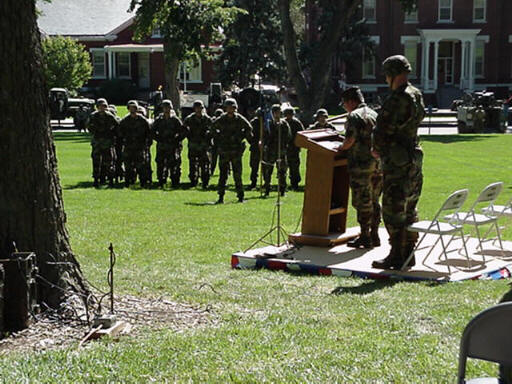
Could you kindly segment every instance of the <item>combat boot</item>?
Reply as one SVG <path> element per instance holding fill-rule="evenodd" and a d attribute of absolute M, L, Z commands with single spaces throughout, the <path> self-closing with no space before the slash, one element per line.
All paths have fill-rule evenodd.
<path fill-rule="evenodd" d="M 224 204 L 224 197 L 223 195 L 219 195 L 218 199 L 215 204 Z"/>
<path fill-rule="evenodd" d="M 163 189 L 165 185 L 165 180 L 159 180 L 159 187 Z"/>
<path fill-rule="evenodd" d="M 98 178 L 94 178 L 93 185 L 94 188 L 98 188 L 99 186 L 99 182 Z"/>
<path fill-rule="evenodd" d="M 377 260 L 372 263 L 372 268 L 383 269 L 400 269 L 404 261 L 401 253 L 402 239 L 401 233 L 393 235 L 390 240 L 391 249 L 389 254 L 385 259 Z"/>
<path fill-rule="evenodd" d="M 193 181 L 192 179 L 190 183 L 191 187 L 196 187 L 197 185 L 197 181 L 195 178 Z"/>
<path fill-rule="evenodd" d="M 369 249 L 373 247 L 372 241 L 369 235 L 365 235 L 361 234 L 360 236 L 347 242 L 347 246 L 353 248 L 360 248 Z"/>
<path fill-rule="evenodd" d="M 379 247 L 381 244 L 379 235 L 378 231 L 378 227 L 376 228 L 372 228 L 370 234 L 371 239 L 373 247 Z"/>
<path fill-rule="evenodd" d="M 415 247 L 415 243 L 410 243 L 409 241 L 404 248 L 403 258 L 403 262 L 405 262 L 414 249 Z M 408 267 L 412 267 L 415 266 L 415 256 L 414 254 L 406 266 Z"/>
<path fill-rule="evenodd" d="M 114 178 L 109 178 L 109 187 L 114 187 Z"/>
<path fill-rule="evenodd" d="M 251 184 L 247 187 L 248 190 L 252 190 L 252 189 L 256 188 L 257 184 L 257 182 L 253 180 L 252 182 L 251 180 Z"/>

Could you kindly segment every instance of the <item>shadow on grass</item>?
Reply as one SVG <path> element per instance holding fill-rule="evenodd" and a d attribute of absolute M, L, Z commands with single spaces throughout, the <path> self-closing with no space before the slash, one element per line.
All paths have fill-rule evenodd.
<path fill-rule="evenodd" d="M 90 134 L 86 133 L 70 132 L 54 132 L 53 134 L 55 142 L 56 141 L 62 142 L 83 143 L 90 143 L 91 139 Z"/>
<path fill-rule="evenodd" d="M 185 202 L 184 205 L 191 206 L 213 206 L 218 205 L 222 206 L 223 205 L 240 204 L 234 197 L 232 202 L 228 200 L 221 204 L 216 204 L 215 201 L 201 202 Z M 253 196 L 255 197 L 245 197 L 244 200 L 245 201 L 260 199 L 262 199 L 258 196 Z"/>
<path fill-rule="evenodd" d="M 352 294 L 363 295 L 372 293 L 377 290 L 386 288 L 394 286 L 398 281 L 391 279 L 386 279 L 384 280 L 377 280 L 369 282 L 365 282 L 358 286 L 350 286 L 348 287 L 340 286 L 334 289 L 331 294 L 335 295 Z"/>
<path fill-rule="evenodd" d="M 476 141 L 480 141 L 495 137 L 497 135 L 488 135 L 464 134 L 459 135 L 434 135 L 422 136 L 421 141 L 424 142 L 429 142 L 442 143 L 446 144 L 460 142 Z"/>

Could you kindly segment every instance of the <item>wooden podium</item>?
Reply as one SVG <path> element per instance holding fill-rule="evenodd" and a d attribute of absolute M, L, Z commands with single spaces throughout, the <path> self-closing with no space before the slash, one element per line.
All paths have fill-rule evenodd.
<path fill-rule="evenodd" d="M 289 242 L 303 245 L 330 246 L 343 243 L 359 235 L 359 233 L 346 233 L 346 222 L 348 205 L 349 185 L 349 178 L 347 166 L 347 160 L 344 154 L 338 151 L 338 147 L 342 144 L 343 140 L 339 133 L 331 129 L 320 129 L 299 132 L 296 137 L 295 144 L 300 147 L 307 149 L 306 180 L 303 207 L 302 229 L 300 233 L 289 235 Z"/>

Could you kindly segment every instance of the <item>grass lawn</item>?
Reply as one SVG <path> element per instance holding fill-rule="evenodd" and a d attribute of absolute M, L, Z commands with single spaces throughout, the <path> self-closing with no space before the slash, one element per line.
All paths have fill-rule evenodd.
<path fill-rule="evenodd" d="M 85 134 L 57 133 L 56 139 L 61 179 L 72 245 L 85 273 L 92 283 L 105 288 L 108 259 L 107 245 L 112 241 L 118 254 L 116 273 L 118 290 L 144 296 L 163 296 L 172 300 L 202 306 L 211 305 L 219 324 L 205 329 L 191 329 L 178 333 L 165 330 L 148 332 L 146 336 L 136 339 L 125 337 L 118 342 L 102 341 L 83 349 L 71 349 L 4 357 L 0 363 L 1 382 L 113 382 L 304 383 L 446 383 L 455 382 L 460 335 L 469 319 L 483 309 L 495 304 L 508 289 L 508 281 L 474 281 L 444 284 L 397 282 L 377 282 L 352 278 L 320 277 L 265 271 L 237 271 L 230 268 L 230 253 L 246 247 L 269 228 L 275 199 L 260 200 L 258 192 L 247 192 L 247 204 L 236 204 L 236 193 L 231 189 L 226 195 L 226 205 L 210 205 L 217 197 L 214 189 L 206 191 L 200 189 L 158 190 L 92 188 L 89 138 Z M 434 136 L 421 138 L 425 153 L 425 184 L 419 207 L 421 218 L 431 218 L 445 197 L 454 190 L 469 187 L 471 202 L 485 185 L 500 180 L 507 184 L 499 202 L 505 202 L 512 193 L 511 135 L 468 135 L 464 136 Z M 291 192 L 284 198 L 283 220 L 286 230 L 294 230 L 301 210 L 303 192 Z M 495 366 L 484 363 L 469 363 L 469 377 L 497 374 Z M 504 238 L 512 241 L 512 220 L 504 220 Z M 244 182 L 248 183 L 248 152 L 244 164 Z M 184 183 L 188 172 L 185 154 L 182 177 Z M 351 209 L 348 225 L 355 225 L 354 213 Z M 218 171 L 211 181 L 216 186 Z M 203 282 L 215 288 L 202 287 Z"/>

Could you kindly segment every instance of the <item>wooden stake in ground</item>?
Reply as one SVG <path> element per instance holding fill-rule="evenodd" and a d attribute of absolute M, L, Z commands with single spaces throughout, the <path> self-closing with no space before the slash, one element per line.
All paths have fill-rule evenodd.
<path fill-rule="evenodd" d="M 72 253 L 65 224 L 66 218 L 64 211 L 54 144 L 49 122 L 48 90 L 43 75 L 40 32 L 37 26 L 35 0 L 1 0 L 0 5 L 0 85 L 0 255 L 5 255 L 11 252 L 13 241 L 19 251 L 35 251 L 38 258 L 39 273 L 42 277 L 39 284 L 40 300 L 53 307 L 57 307 L 63 296 L 63 289 L 73 288 L 80 293 L 87 293 L 78 264 Z"/>

